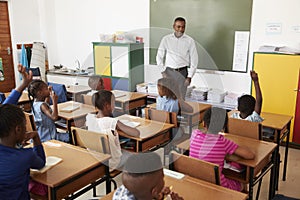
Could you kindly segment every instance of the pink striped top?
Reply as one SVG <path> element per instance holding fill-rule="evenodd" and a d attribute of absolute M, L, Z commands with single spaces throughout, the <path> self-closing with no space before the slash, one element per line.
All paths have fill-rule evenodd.
<path fill-rule="evenodd" d="M 225 138 L 221 135 L 217 134 L 206 134 L 197 129 L 193 131 L 191 138 L 190 149 L 190 156 L 199 159 L 204 160 L 208 162 L 214 163 L 219 165 L 220 172 L 222 172 L 224 165 L 224 161 L 226 154 L 233 154 L 238 147 L 234 142 Z M 222 173 L 220 173 L 221 185 L 228 188 L 239 191 L 241 190 L 241 184 L 237 181 L 230 179 L 226 178 Z"/>

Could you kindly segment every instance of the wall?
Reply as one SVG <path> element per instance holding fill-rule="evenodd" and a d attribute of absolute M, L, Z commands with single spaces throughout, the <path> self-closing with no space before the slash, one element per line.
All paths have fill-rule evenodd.
<path fill-rule="evenodd" d="M 88 0 L 84 1 L 76 0 L 29 0 L 15 1 L 9 0 L 9 8 L 12 33 L 13 49 L 16 43 L 36 41 L 44 41 L 47 45 L 49 61 L 49 66 L 61 64 L 71 68 L 75 68 L 75 60 L 78 59 L 84 67 L 93 66 L 92 48 L 91 41 L 99 41 L 99 33 L 113 33 L 117 31 L 128 31 L 139 32 L 145 39 L 145 47 L 149 46 L 147 39 L 148 37 L 147 32 L 149 25 L 149 0 Z M 252 67 L 252 53 L 262 45 L 268 44 L 275 45 L 286 45 L 300 48 L 300 33 L 293 32 L 293 27 L 300 26 L 299 20 L 300 14 L 298 11 L 300 4 L 300 0 L 253 0 L 253 9 L 250 42 L 248 72 Z M 198 86 L 203 86 L 216 87 L 222 89 L 239 93 L 250 93 L 250 78 L 248 73 L 218 72 L 215 74 L 208 73 L 198 70 L 191 83 Z M 154 81 L 161 75 L 156 66 L 146 65 L 145 76 L 146 81 Z M 266 34 L 265 29 L 266 23 L 282 23 L 282 32 L 279 34 Z M 146 47 L 145 58 L 145 63 L 148 63 L 148 52 Z M 18 62 L 15 56 L 15 68 Z"/>

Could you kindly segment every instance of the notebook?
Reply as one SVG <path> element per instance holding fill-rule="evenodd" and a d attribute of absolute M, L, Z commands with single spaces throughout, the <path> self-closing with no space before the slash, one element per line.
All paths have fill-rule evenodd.
<path fill-rule="evenodd" d="M 32 172 L 43 173 L 47 171 L 48 170 L 62 161 L 62 158 L 61 158 L 54 156 L 49 156 L 47 157 L 46 158 L 46 163 L 44 167 L 38 170 L 36 169 L 31 169 Z"/>
<path fill-rule="evenodd" d="M 126 93 L 119 91 L 112 91 L 115 97 L 116 98 L 124 96 L 126 96 Z"/>
<path fill-rule="evenodd" d="M 123 119 L 119 121 L 126 125 L 130 127 L 134 128 L 140 125 L 140 122 L 136 122 Z"/>
<path fill-rule="evenodd" d="M 70 105 L 60 109 L 61 112 L 72 112 L 80 108 L 80 105 L 78 104 L 74 104 Z"/>

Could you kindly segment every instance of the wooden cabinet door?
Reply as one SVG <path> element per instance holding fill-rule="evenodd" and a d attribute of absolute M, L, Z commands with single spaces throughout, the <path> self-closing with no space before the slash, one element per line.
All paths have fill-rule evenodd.
<path fill-rule="evenodd" d="M 4 76 L 4 80 L 0 82 L 0 92 L 9 92 L 12 90 L 11 89 L 15 88 L 15 78 L 13 61 L 11 40 L 10 27 L 8 11 L 8 2 L 4 1 L 0 1 L 0 58 L 2 58 L 2 63 Z"/>
<path fill-rule="evenodd" d="M 298 85 L 298 74 L 300 66 L 300 56 L 298 55 L 270 54 L 272 53 L 254 53 L 254 61 L 253 68 L 258 74 L 263 97 L 262 112 L 268 112 L 282 114 L 286 115 L 293 116 L 293 119 L 291 123 L 291 134 L 290 141 L 294 137 L 292 136 L 293 132 L 294 116 L 296 108 L 296 104 L 297 94 L 294 90 Z M 254 89 L 252 91 L 252 95 L 256 95 Z"/>
<path fill-rule="evenodd" d="M 299 70 L 298 87 L 295 91 L 297 94 L 296 108 L 295 117 L 294 122 L 295 120 L 294 127 L 293 142 L 300 144 L 300 70 Z"/>

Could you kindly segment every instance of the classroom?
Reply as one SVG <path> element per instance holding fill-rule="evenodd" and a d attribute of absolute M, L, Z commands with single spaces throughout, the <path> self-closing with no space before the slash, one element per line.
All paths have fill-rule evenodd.
<path fill-rule="evenodd" d="M 22 83 L 17 65 L 22 62 L 22 44 L 31 48 L 38 43 L 43 51 L 42 63 L 46 65 L 40 68 L 42 80 L 55 84 L 64 84 L 68 100 L 77 102 L 58 103 L 58 110 L 66 109 L 58 114 L 65 124 L 56 125 L 71 135 L 76 127 L 84 127 L 86 115 L 97 112 L 94 106 L 86 105 L 83 95 L 91 90 L 88 84 L 89 77 L 94 73 L 103 76 L 105 89 L 112 90 L 116 98 L 115 107 L 123 114 L 117 117 L 120 121 L 135 124 L 141 132 L 140 138 L 129 136 L 131 140 L 135 138 L 134 142 L 123 148 L 137 152 L 143 152 L 154 149 L 162 154 L 163 165 L 170 158 L 158 148 L 152 148 L 154 143 L 158 141 L 162 147 L 172 138 L 171 131 L 174 126 L 171 122 L 162 124 L 150 118 L 145 121 L 146 113 L 154 107 L 157 94 L 157 80 L 162 78 L 161 71 L 153 60 L 157 54 L 151 54 L 154 46 L 159 44 L 161 38 L 153 43 L 154 34 L 172 33 L 174 17 L 181 16 L 186 19 L 185 33 L 193 38 L 200 26 L 195 19 L 189 18 L 186 13 L 196 14 L 201 17 L 197 10 L 189 11 L 189 6 L 203 1 L 208 5 L 213 4 L 207 0 L 170 1 L 170 9 L 155 13 L 156 5 L 165 5 L 163 0 L 91 0 L 87 1 L 71 0 L 24 0 L 20 1 L 0 0 L 1 10 L 7 12 L 7 16 L 0 18 L 8 21 L 9 39 L 0 36 L 0 68 L 3 72 L 4 81 L 0 76 L 0 93 L 7 95 L 16 87 Z M 273 140 L 268 147 L 263 147 L 265 141 L 258 145 L 258 149 L 270 149 L 265 156 L 269 156 L 269 168 L 264 157 L 254 165 L 263 164 L 265 168 L 260 169 L 258 174 L 253 163 L 245 162 L 248 171 L 254 170 L 254 176 L 262 175 L 262 185 L 258 199 L 300 199 L 300 194 L 297 187 L 300 177 L 296 172 L 299 168 L 300 130 L 300 68 L 298 64 L 300 60 L 300 35 L 299 10 L 300 4 L 299 0 L 274 1 L 244 0 L 251 3 L 248 30 L 236 30 L 248 34 L 246 43 L 242 68 L 226 70 L 208 69 L 198 66 L 187 91 L 215 92 L 236 98 L 233 104 L 227 104 L 222 101 L 212 103 L 185 99 L 193 108 L 193 112 L 182 116 L 187 120 L 184 129 L 187 140 L 197 127 L 206 110 L 212 106 L 224 108 L 228 111 L 237 109 L 237 97 L 245 94 L 256 95 L 255 86 L 251 80 L 250 71 L 254 70 L 258 73 L 263 99 L 261 116 L 266 120 L 260 124 L 262 128 L 269 127 L 275 130 Z M 98 168 L 93 173 L 98 193 L 104 196 L 108 190 L 106 185 L 112 180 L 108 179 L 99 180 L 95 173 L 100 171 L 105 174 L 101 163 L 97 163 Z M 247 176 L 243 181 L 248 184 L 251 182 L 246 198 L 252 199 L 256 197 L 259 180 L 252 179 Z M 73 199 L 101 199 L 101 197 L 94 197 L 89 187 Z M 168 177 L 166 183 L 177 189 L 177 182 Z M 112 178 L 116 181 L 119 188 L 122 184 L 122 174 Z M 202 186 L 193 185 L 190 180 L 185 180 L 191 188 L 203 187 L 204 183 L 197 183 Z M 78 191 L 84 187 L 87 178 L 81 177 L 82 184 L 78 184 Z M 229 195 L 231 190 L 217 188 L 224 196 Z M 283 127 L 271 126 L 269 120 L 273 119 Z M 30 104 L 21 105 L 24 111 L 31 111 Z M 57 199 L 61 198 L 64 193 L 55 188 Z M 232 32 L 232 49 L 238 47 Z M 201 197 L 193 197 L 180 195 L 185 199 L 201 199 Z M 108 159 L 105 152 L 101 158 L 104 164 Z M 236 198 L 245 198 L 240 192 L 235 192 Z M 95 165 L 93 158 L 88 158 L 86 162 Z M 69 159 L 67 155 L 61 155 L 63 162 Z M 55 166 L 46 173 L 55 174 Z M 174 16 L 170 15 L 172 8 L 177 8 Z M 149 92 L 149 87 L 155 90 L 156 96 Z M 50 144 L 49 152 L 58 153 L 50 147 L 56 144 Z M 115 42 L 124 39 L 133 39 L 128 42 Z M 202 58 L 198 48 L 199 64 Z M 37 181 L 44 178 L 34 175 Z M 222 54 L 222 45 L 217 50 Z M 152 27 L 159 26 L 164 21 L 164 27 Z M 213 30 L 223 29 L 221 25 Z M 25 102 L 28 97 L 21 95 Z M 172 149 L 179 150 L 180 145 Z M 166 139 L 166 132 L 171 134 Z M 146 84 L 147 92 L 143 93 Z M 119 137 L 127 134 L 119 133 Z M 283 141 L 279 137 L 284 134 Z M 262 47 L 269 48 L 261 51 Z M 124 70 L 124 62 L 127 66 Z M 96 67 L 101 65 L 105 68 Z M 49 199 L 54 197 L 49 195 Z"/>

